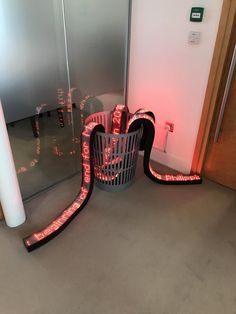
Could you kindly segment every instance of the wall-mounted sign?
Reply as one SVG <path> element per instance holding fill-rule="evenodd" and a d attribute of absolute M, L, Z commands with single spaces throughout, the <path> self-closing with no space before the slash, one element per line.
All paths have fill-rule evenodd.
<path fill-rule="evenodd" d="M 204 8 L 202 7 L 192 7 L 190 15 L 190 21 L 193 22 L 202 22 L 204 13 Z"/>

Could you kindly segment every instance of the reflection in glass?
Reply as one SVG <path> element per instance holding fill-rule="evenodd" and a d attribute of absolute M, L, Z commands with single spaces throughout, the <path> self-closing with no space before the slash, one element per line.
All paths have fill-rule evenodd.
<path fill-rule="evenodd" d="M 25 198 L 36 193 L 35 191 L 41 190 L 59 181 L 75 172 L 75 166 L 76 146 L 79 144 L 77 139 L 71 136 L 71 114 L 69 114 L 61 108 L 50 110 L 46 104 L 42 109 L 39 105 L 35 116 L 17 121 L 8 125 L 8 130 L 16 166 L 18 176 L 22 192 Z"/>
<path fill-rule="evenodd" d="M 0 69 L 1 73 L 0 82 L 0 96 L 2 100 L 15 162 L 23 198 L 26 198 L 38 192 L 75 173 L 76 169 L 76 159 L 74 148 L 72 123 L 68 123 L 68 119 L 73 120 L 72 111 L 63 113 L 66 122 L 64 126 L 60 125 L 60 109 L 62 105 L 62 97 L 66 99 L 68 91 L 68 78 L 67 74 L 63 14 L 61 1 L 55 0 L 43 0 L 39 1 L 23 0 L 1 0 L 0 12 L 1 16 L 0 23 L 1 37 L 0 35 L 1 52 Z M 70 152 L 74 154 L 68 156 Z"/>
<path fill-rule="evenodd" d="M 92 113 L 113 108 L 115 104 L 124 102 L 125 68 L 129 0 L 100 0 L 96 1 L 88 0 L 42 0 L 38 1 L 26 0 L 0 0 L 0 44 L 1 48 L 0 63 L 0 97 L 2 101 L 18 176 L 23 197 L 25 199 L 80 171 L 80 135 L 83 124 L 87 116 Z"/>
<path fill-rule="evenodd" d="M 92 0 L 81 0 L 77 1 L 71 0 L 64 0 L 65 8 L 65 15 L 69 65 L 70 71 L 70 82 L 72 87 L 79 87 L 81 95 L 95 95 L 103 104 L 104 110 L 111 110 L 115 104 L 124 102 L 125 72 L 126 52 L 129 10 L 129 0 L 100 0 L 96 1 Z"/>

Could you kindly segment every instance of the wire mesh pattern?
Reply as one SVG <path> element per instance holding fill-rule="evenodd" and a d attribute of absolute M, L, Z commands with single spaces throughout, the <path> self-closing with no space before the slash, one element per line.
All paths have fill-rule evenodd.
<path fill-rule="evenodd" d="M 132 184 L 135 174 L 138 156 L 138 154 L 141 136 L 141 129 L 127 134 L 113 134 L 97 132 L 95 136 L 94 144 L 94 162 L 95 182 L 102 190 L 113 191 L 121 190 Z M 106 133 L 109 130 L 111 125 L 110 112 L 102 112 L 90 115 L 86 121 L 101 123 L 105 126 Z"/>

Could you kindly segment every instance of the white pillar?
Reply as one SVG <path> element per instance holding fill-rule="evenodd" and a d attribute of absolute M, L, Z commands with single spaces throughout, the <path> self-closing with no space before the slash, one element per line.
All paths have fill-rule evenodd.
<path fill-rule="evenodd" d="M 6 223 L 10 227 L 15 227 L 23 223 L 26 218 L 18 182 L 14 163 L 10 144 L 3 111 L 1 101 L 0 99 L 0 199 L 3 211 L 5 217 Z"/>

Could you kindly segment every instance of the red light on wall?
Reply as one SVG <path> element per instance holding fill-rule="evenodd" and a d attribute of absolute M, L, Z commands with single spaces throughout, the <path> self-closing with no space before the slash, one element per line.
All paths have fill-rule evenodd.
<path fill-rule="evenodd" d="M 144 171 L 147 176 L 152 180 L 158 183 L 165 184 L 197 184 L 203 182 L 200 176 L 196 174 L 192 175 L 187 175 L 179 174 L 175 175 L 167 174 L 161 174 L 156 171 L 152 167 L 150 163 L 150 157 L 152 146 L 154 140 L 155 132 L 154 120 L 152 116 L 154 114 L 141 113 L 144 111 L 138 111 L 130 120 L 127 125 L 127 132 L 133 131 L 133 128 L 138 128 L 143 126 L 144 130 L 143 139 L 142 138 L 144 149 Z"/>

